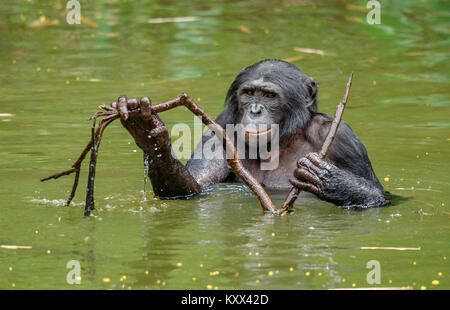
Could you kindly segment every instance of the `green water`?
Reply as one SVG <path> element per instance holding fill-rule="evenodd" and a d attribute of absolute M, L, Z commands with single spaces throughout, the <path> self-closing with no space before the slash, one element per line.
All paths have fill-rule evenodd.
<path fill-rule="evenodd" d="M 0 116 L 0 245 L 28 246 L 32 249 L 0 249 L 0 288 L 5 289 L 315 289 L 362 287 L 401 287 L 450 289 L 450 227 L 449 175 L 450 171 L 449 22 L 450 6 L 448 1 L 382 1 L 381 25 L 366 24 L 366 1 L 302 1 L 152 1 L 81 1 L 82 16 L 89 19 L 81 25 L 68 25 L 65 20 L 65 1 L 7 1 L 0 2 L 0 113 L 15 114 Z M 86 121 L 99 104 L 109 103 L 119 95 L 150 96 L 155 103 L 171 99 L 184 91 L 197 99 L 210 115 L 217 116 L 221 111 L 227 88 L 241 68 L 265 58 L 289 58 L 306 73 L 319 81 L 320 111 L 332 114 L 343 95 L 348 74 L 354 69 L 355 77 L 345 118 L 367 147 L 376 173 L 385 188 L 397 197 L 389 208 L 355 211 L 344 210 L 307 196 L 298 200 L 294 214 L 282 217 L 264 216 L 251 192 L 242 185 L 220 185 L 192 200 L 162 201 L 154 199 L 150 188 L 144 202 L 142 154 L 118 121 L 107 129 L 100 151 L 95 189 L 97 209 L 89 220 L 82 217 L 88 166 L 83 167 L 79 190 L 71 207 L 63 207 L 72 183 L 71 176 L 40 184 L 39 178 L 69 168 L 89 139 L 91 123 Z M 179 109 L 161 115 L 168 127 L 180 122 L 194 123 L 189 111 Z M 66 263 L 77 259 L 81 265 L 81 285 L 68 285 Z M 381 265 L 381 285 L 366 283 L 367 262 L 376 259 Z M 148 23 L 149 18 L 197 16 L 196 22 Z M 417 250 L 360 250 L 365 246 L 421 248 Z M 323 50 L 325 55 L 297 52 L 295 47 Z M 36 27 L 43 24 L 59 20 L 57 25 Z M 279 206 L 283 196 L 274 196 L 274 202 Z"/>

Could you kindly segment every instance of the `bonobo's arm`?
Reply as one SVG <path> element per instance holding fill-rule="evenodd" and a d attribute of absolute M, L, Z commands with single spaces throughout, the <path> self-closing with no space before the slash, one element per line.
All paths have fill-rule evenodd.
<path fill-rule="evenodd" d="M 122 124 L 130 133 L 135 140 L 137 145 L 144 151 L 148 166 L 148 172 L 153 188 L 155 195 L 161 198 L 171 199 L 187 197 L 201 192 L 205 186 L 225 180 L 229 173 L 226 160 L 203 160 L 191 159 L 185 167 L 176 157 L 172 150 L 171 140 L 167 129 L 162 121 L 157 114 L 151 112 L 150 107 L 151 103 L 149 98 L 144 97 L 139 101 L 134 98 L 127 99 L 125 96 L 121 96 L 115 104 L 119 110 Z M 139 109 L 139 112 L 129 113 L 127 112 Z M 203 137 L 203 141 L 209 140 L 209 137 Z"/>
<path fill-rule="evenodd" d="M 290 180 L 293 185 L 301 189 L 314 193 L 320 198 L 340 206 L 362 208 L 387 206 L 389 202 L 384 196 L 384 191 L 374 172 L 365 147 L 349 126 L 342 122 L 332 145 L 325 160 L 320 159 L 317 153 L 311 153 L 298 161 L 298 167 L 294 172 L 295 179 Z M 325 138 L 332 120 L 330 116 L 317 113 L 313 117 L 305 129 L 305 138 L 312 144 L 314 149 L 319 150 Z"/>

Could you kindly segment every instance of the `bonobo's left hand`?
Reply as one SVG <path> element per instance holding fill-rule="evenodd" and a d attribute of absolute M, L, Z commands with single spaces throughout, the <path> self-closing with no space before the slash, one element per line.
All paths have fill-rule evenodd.
<path fill-rule="evenodd" d="M 387 202 L 384 197 L 382 191 L 371 183 L 364 179 L 339 168 L 332 164 L 321 159 L 317 153 L 311 153 L 300 159 L 297 164 L 298 168 L 294 172 L 295 179 L 289 179 L 290 183 L 298 188 L 315 194 L 320 198 L 340 206 L 355 207 L 365 208 L 365 207 L 386 205 Z"/>

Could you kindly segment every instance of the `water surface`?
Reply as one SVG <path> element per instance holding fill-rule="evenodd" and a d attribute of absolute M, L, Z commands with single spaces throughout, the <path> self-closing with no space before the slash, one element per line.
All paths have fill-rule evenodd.
<path fill-rule="evenodd" d="M 33 246 L 29 249 L 0 249 L 0 289 L 317 289 L 363 287 L 449 288 L 450 205 L 448 192 L 450 167 L 449 31 L 449 7 L 447 1 L 382 1 L 382 25 L 367 25 L 365 1 L 259 1 L 151 1 L 81 1 L 83 25 L 68 25 L 65 21 L 65 1 L 7 1 L 0 3 L 0 114 L 0 125 L 0 245 Z M 397 196 L 389 208 L 360 211 L 345 210 L 307 195 L 298 200 L 293 214 L 282 217 L 264 216 L 251 192 L 242 185 L 219 185 L 191 200 L 163 201 L 154 198 L 150 187 L 143 201 L 143 165 L 141 152 L 118 121 L 107 129 L 100 151 L 95 189 L 97 209 L 89 220 L 82 218 L 87 172 L 84 166 L 78 193 L 71 207 L 63 207 L 72 183 L 71 177 L 40 184 L 39 178 L 70 167 L 89 138 L 91 125 L 87 120 L 99 104 L 109 103 L 122 94 L 151 97 L 154 102 L 162 102 L 187 91 L 213 117 L 221 112 L 227 88 L 241 68 L 266 58 L 287 58 L 320 83 L 320 111 L 332 114 L 343 95 L 348 74 L 354 69 L 355 76 L 349 103 L 344 118 L 366 145 L 376 173 L 386 190 Z M 187 110 L 179 109 L 161 115 L 169 128 L 180 121 L 193 125 L 193 118 Z M 81 285 L 68 285 L 66 263 L 77 259 L 81 265 Z M 366 280 L 369 260 L 377 260 L 381 266 L 381 285 L 370 285 Z M 149 18 L 196 16 L 192 22 L 148 23 Z M 365 246 L 421 248 L 407 251 L 383 250 L 360 250 Z M 295 47 L 322 50 L 324 54 L 298 52 Z M 273 201 L 279 206 L 283 196 L 275 196 Z"/>

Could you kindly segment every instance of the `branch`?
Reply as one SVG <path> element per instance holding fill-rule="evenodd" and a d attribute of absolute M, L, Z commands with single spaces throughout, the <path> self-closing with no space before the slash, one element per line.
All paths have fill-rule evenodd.
<path fill-rule="evenodd" d="M 338 128 L 342 119 L 343 114 L 348 98 L 350 90 L 352 83 L 353 75 L 353 71 L 350 75 L 347 85 L 345 94 L 343 99 L 337 107 L 334 117 L 327 135 L 321 148 L 319 155 L 321 159 L 325 158 L 337 133 Z M 282 215 L 287 213 L 291 211 L 293 207 L 294 202 L 298 197 L 301 191 L 298 187 L 292 187 L 281 207 L 280 214 Z"/>

